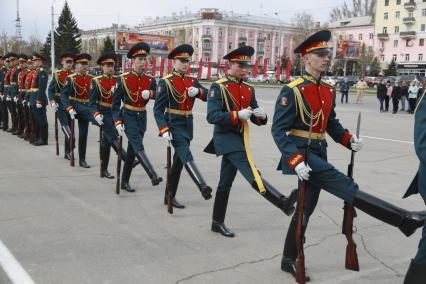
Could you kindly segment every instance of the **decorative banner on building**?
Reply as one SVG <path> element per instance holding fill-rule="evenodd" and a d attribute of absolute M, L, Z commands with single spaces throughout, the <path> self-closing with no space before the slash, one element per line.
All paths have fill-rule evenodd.
<path fill-rule="evenodd" d="M 336 51 L 336 59 L 358 59 L 360 58 L 361 48 L 361 42 L 357 41 L 339 41 L 337 42 Z"/>
<path fill-rule="evenodd" d="M 158 35 L 144 34 L 136 33 L 122 32 L 118 31 L 116 34 L 117 52 L 122 53 L 126 52 L 135 44 L 142 41 L 148 43 L 151 48 L 150 54 L 168 54 L 172 50 L 173 46 L 173 37 Z"/>

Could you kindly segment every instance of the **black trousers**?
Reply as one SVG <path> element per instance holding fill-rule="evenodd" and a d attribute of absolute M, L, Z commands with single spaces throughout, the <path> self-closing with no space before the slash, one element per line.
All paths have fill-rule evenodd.
<path fill-rule="evenodd" d="M 398 110 L 399 106 L 399 98 L 392 98 L 393 107 L 393 111 L 395 114 Z"/>
<path fill-rule="evenodd" d="M 389 105 L 390 97 L 386 95 L 384 98 L 385 106 L 385 111 L 388 111 L 389 109 Z"/>

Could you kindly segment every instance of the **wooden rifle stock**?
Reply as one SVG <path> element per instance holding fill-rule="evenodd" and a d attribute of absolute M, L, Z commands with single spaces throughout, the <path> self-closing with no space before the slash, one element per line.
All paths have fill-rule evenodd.
<path fill-rule="evenodd" d="M 56 148 L 56 155 L 59 156 L 59 149 L 58 132 L 58 110 L 56 110 L 55 113 L 55 126 L 54 124 L 55 130 L 54 128 L 55 132 L 55 136 Z"/>
<path fill-rule="evenodd" d="M 71 135 L 69 143 L 70 143 L 70 166 L 73 167 L 75 166 L 74 147 L 75 141 L 75 119 L 71 119 Z"/>
<path fill-rule="evenodd" d="M 305 181 L 299 181 L 299 190 L 298 207 L 297 214 L 296 237 L 297 258 L 296 263 L 296 279 L 297 283 L 304 284 L 306 283 L 305 276 L 305 259 L 303 246 L 304 244 L 304 235 L 305 229 L 304 230 L 305 223 L 304 225 L 305 214 L 304 212 L 305 208 L 305 193 L 306 185 Z"/>
<path fill-rule="evenodd" d="M 171 146 L 169 141 L 169 145 L 167 147 L 167 186 L 166 184 L 167 192 L 167 210 L 169 214 L 173 214 L 173 206 L 172 197 L 173 199 L 172 192 L 172 183 L 171 164 Z"/>
<path fill-rule="evenodd" d="M 117 163 L 117 172 L 116 189 L 116 194 L 118 195 L 120 194 L 121 170 L 122 152 L 122 140 L 123 140 L 122 136 L 119 136 L 119 145 Z"/>
<path fill-rule="evenodd" d="M 100 176 L 101 178 L 104 177 L 103 172 L 104 165 L 103 164 L 102 152 L 102 148 L 103 132 L 102 125 L 99 125 L 99 150 L 100 166 Z"/>

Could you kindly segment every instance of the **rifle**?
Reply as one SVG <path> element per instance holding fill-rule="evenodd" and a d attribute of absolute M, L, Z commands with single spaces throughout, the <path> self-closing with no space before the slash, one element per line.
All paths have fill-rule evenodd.
<path fill-rule="evenodd" d="M 346 235 L 346 238 L 348 242 L 346 249 L 346 253 L 345 266 L 346 269 L 355 271 L 359 271 L 359 263 L 357 254 L 356 249 L 356 244 L 353 239 L 353 220 L 356 216 L 356 212 L 353 206 L 345 202 L 344 207 L 344 215 L 342 227 L 342 234 Z M 347 176 L 353 180 L 353 171 L 354 163 L 355 151 L 351 151 L 351 158 L 350 163 L 348 166 L 348 172 Z M 361 118 L 361 114 L 359 111 L 357 124 L 356 135 L 359 139 Z"/>
<path fill-rule="evenodd" d="M 103 132 L 102 125 L 99 125 L 99 149 L 100 165 L 100 176 L 101 178 L 104 177 L 103 172 L 104 165 L 103 163 L 102 152 L 102 148 Z"/>
<path fill-rule="evenodd" d="M 74 150 L 75 132 L 75 119 L 71 118 L 71 135 L 69 143 L 70 143 L 70 166 L 73 167 L 75 166 Z"/>
<path fill-rule="evenodd" d="M 296 263 L 296 281 L 301 284 L 306 284 L 305 273 L 305 259 L 303 246 L 304 244 L 304 234 L 306 225 L 305 206 L 305 194 L 307 186 L 307 182 L 303 180 L 299 182 L 299 190 L 298 207 L 297 214 L 296 237 L 297 258 Z M 311 138 L 313 122 L 313 113 L 311 110 L 311 117 L 309 127 L 309 132 L 308 141 L 305 150 L 304 157 L 307 164 L 308 162 L 308 158 L 309 150 L 311 142 Z"/>
<path fill-rule="evenodd" d="M 120 193 L 120 181 L 121 175 L 120 177 L 121 172 L 121 168 L 122 152 L 122 140 L 123 140 L 122 136 L 119 136 L 119 146 L 118 150 L 117 169 L 117 173 L 116 190 L 116 194 L 119 195 Z"/>
<path fill-rule="evenodd" d="M 56 110 L 55 113 L 55 126 L 54 124 L 55 130 L 54 128 L 55 133 L 56 149 L 56 155 L 59 156 L 59 150 L 58 133 L 58 110 Z"/>
<path fill-rule="evenodd" d="M 172 189 L 172 183 L 171 164 L 171 143 L 169 140 L 167 148 L 167 166 L 166 164 L 167 172 L 167 182 L 166 186 L 167 200 L 167 210 L 169 214 L 173 214 L 173 205 L 172 200 L 173 196 Z"/>

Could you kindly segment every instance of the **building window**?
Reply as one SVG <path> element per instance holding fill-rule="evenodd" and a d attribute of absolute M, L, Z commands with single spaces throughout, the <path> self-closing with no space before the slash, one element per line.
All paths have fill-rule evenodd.
<path fill-rule="evenodd" d="M 223 29 L 221 29 L 223 28 L 219 29 L 219 37 L 222 37 L 223 35 Z"/>
<path fill-rule="evenodd" d="M 383 27 L 383 33 L 386 34 L 387 34 L 387 27 Z"/>
<path fill-rule="evenodd" d="M 250 32 L 249 34 L 249 38 L 252 39 L 253 37 L 253 32 Z"/>
<path fill-rule="evenodd" d="M 396 62 L 397 60 L 397 54 L 393 54 L 392 56 L 392 60 Z"/>
<path fill-rule="evenodd" d="M 381 55 L 381 61 L 384 62 L 385 60 L 385 59 L 384 55 Z"/>
<path fill-rule="evenodd" d="M 421 27 L 420 29 L 423 33 L 426 29 L 425 27 L 426 25 L 425 24 L 421 24 Z"/>
<path fill-rule="evenodd" d="M 399 19 L 400 17 L 400 13 L 398 10 L 395 15 L 396 19 Z"/>
<path fill-rule="evenodd" d="M 267 35 L 267 40 L 270 40 L 271 38 L 271 34 L 269 32 Z"/>
<path fill-rule="evenodd" d="M 406 62 L 410 61 L 410 54 L 405 54 L 405 60 Z"/>
<path fill-rule="evenodd" d="M 351 33 L 349 36 L 349 40 L 353 40 L 353 35 Z"/>
<path fill-rule="evenodd" d="M 397 0 L 396 3 L 396 5 L 400 5 L 401 4 L 401 0 Z"/>
<path fill-rule="evenodd" d="M 361 40 L 363 39 L 363 35 L 361 34 L 359 34 L 358 39 Z"/>
<path fill-rule="evenodd" d="M 388 20 L 388 13 L 386 13 L 388 12 L 384 13 L 384 20 Z"/>
<path fill-rule="evenodd" d="M 395 30 L 394 28 L 395 32 L 395 33 L 399 33 L 399 26 L 395 26 Z"/>
<path fill-rule="evenodd" d="M 394 48 L 398 47 L 398 40 L 394 40 L 393 45 L 393 47 L 396 47 Z"/>
<path fill-rule="evenodd" d="M 421 62 L 423 61 L 423 54 L 418 54 L 418 61 Z"/>
<path fill-rule="evenodd" d="M 419 39 L 419 46 L 424 46 L 424 39 Z"/>
<path fill-rule="evenodd" d="M 370 33 L 369 35 L 369 39 L 374 39 L 374 33 Z"/>
<path fill-rule="evenodd" d="M 229 50 L 232 49 L 232 43 L 230 41 L 228 44 L 228 48 Z"/>
<path fill-rule="evenodd" d="M 206 35 L 210 35 L 210 28 L 206 28 L 206 32 L 205 33 Z"/>
<path fill-rule="evenodd" d="M 343 40 L 343 35 L 341 33 L 339 36 L 339 40 Z"/>
<path fill-rule="evenodd" d="M 426 9 L 422 9 L 422 16 L 426 16 Z"/>
<path fill-rule="evenodd" d="M 368 52 L 372 53 L 373 51 L 373 47 L 371 46 L 368 47 Z"/>
<path fill-rule="evenodd" d="M 389 6 L 389 0 L 385 0 L 385 6 Z"/>

